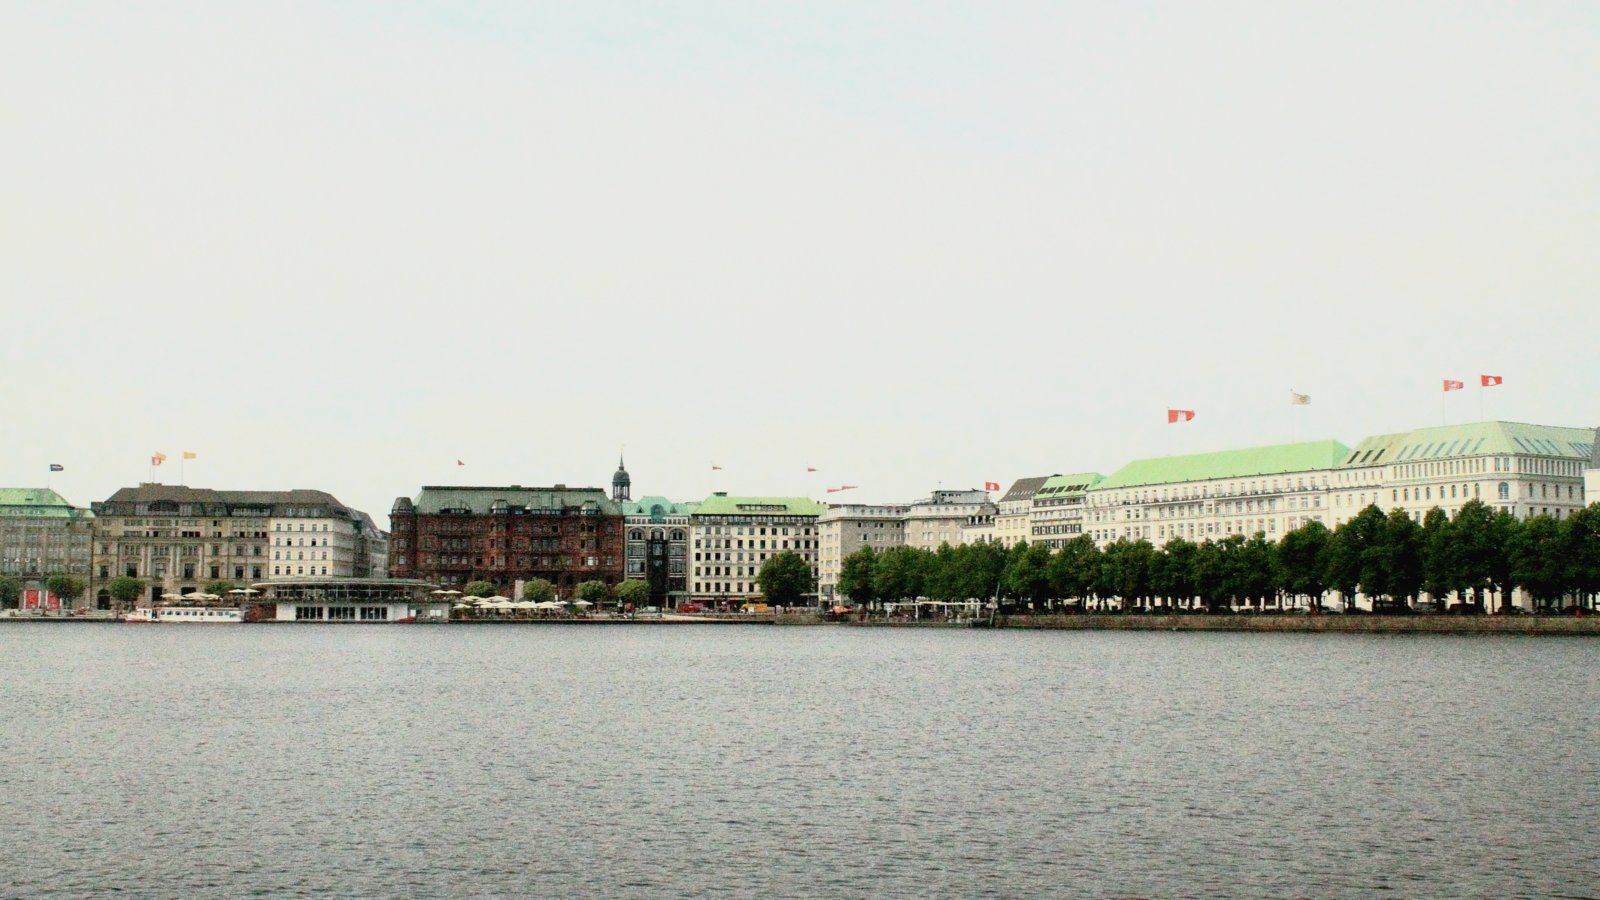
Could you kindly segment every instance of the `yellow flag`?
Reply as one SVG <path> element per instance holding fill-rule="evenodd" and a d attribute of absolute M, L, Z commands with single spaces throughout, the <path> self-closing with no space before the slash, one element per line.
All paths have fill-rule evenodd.
<path fill-rule="evenodd" d="M 186 460 L 193 459 L 197 459 L 197 453 L 190 451 L 183 451 L 182 458 Z"/>

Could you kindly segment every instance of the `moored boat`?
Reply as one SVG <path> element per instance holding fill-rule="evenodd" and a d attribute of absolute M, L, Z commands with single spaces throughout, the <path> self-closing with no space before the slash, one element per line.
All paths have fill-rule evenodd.
<path fill-rule="evenodd" d="M 122 615 L 119 621 L 131 623 L 170 623 L 215 624 L 240 623 L 244 621 L 242 610 L 237 607 L 229 607 L 189 605 L 177 606 L 139 607 Z"/>

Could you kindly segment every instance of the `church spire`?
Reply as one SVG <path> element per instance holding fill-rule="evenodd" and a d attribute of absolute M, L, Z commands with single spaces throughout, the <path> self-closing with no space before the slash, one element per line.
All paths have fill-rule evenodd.
<path fill-rule="evenodd" d="M 612 499 L 617 502 L 630 502 L 631 479 L 625 468 L 623 453 L 619 449 L 619 461 L 617 470 L 612 479 Z"/>

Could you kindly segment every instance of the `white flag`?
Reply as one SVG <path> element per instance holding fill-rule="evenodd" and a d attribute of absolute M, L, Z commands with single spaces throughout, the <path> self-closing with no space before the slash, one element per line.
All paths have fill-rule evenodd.
<path fill-rule="evenodd" d="M 1292 405 L 1309 405 L 1311 401 L 1311 397 L 1307 394 L 1298 393 L 1291 390 L 1290 392 Z"/>

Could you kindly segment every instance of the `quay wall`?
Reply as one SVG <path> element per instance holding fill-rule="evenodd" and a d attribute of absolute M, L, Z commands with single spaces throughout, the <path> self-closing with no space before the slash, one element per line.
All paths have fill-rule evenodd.
<path fill-rule="evenodd" d="M 1216 631 L 1243 632 L 1393 634 L 1491 634 L 1600 636 L 1600 616 L 1487 616 L 1332 614 L 1314 615 L 1107 615 L 1082 614 L 1054 616 L 1001 616 L 995 626 L 1003 628 L 1065 630 Z"/>

